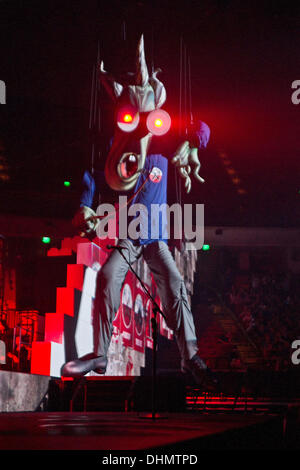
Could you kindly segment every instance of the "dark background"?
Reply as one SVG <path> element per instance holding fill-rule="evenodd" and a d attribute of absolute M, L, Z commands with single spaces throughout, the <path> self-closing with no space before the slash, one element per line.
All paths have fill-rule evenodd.
<path fill-rule="evenodd" d="M 96 60 L 98 44 L 106 69 L 116 74 L 134 69 L 135 48 L 140 34 L 144 33 L 147 64 L 162 68 L 161 80 L 165 83 L 174 123 L 178 117 L 179 99 L 180 41 L 184 44 L 191 66 L 192 111 L 195 116 L 207 122 L 212 132 L 209 148 L 201 155 L 202 175 L 206 180 L 205 186 L 194 183 L 192 194 L 185 200 L 205 203 L 205 223 L 211 225 L 297 226 L 299 222 L 299 117 L 300 107 L 291 102 L 291 83 L 299 77 L 299 1 L 220 1 L 212 0 L 175 2 L 167 1 L 83 1 L 49 0 L 39 1 L 1 0 L 0 5 L 0 79 L 7 83 L 7 104 L 0 107 L 0 137 L 1 147 L 0 212 L 58 218 L 71 218 L 78 203 L 78 191 L 83 168 L 91 163 L 91 136 L 89 122 L 92 70 Z M 106 139 L 113 119 L 110 104 L 103 92 L 101 103 L 100 141 Z M 239 184 L 234 184 L 219 156 L 222 151 L 226 153 Z M 72 182 L 70 189 L 62 186 L 65 179 Z"/>

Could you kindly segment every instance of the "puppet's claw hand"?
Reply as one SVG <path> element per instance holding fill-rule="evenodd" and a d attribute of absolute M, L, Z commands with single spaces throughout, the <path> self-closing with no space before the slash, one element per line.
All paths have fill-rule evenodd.
<path fill-rule="evenodd" d="M 185 141 L 177 150 L 172 160 L 172 162 L 178 169 L 180 176 L 185 179 L 185 187 L 188 194 L 191 188 L 191 180 L 190 176 L 191 172 L 196 179 L 202 183 L 204 183 L 205 180 L 199 175 L 199 171 L 201 166 L 198 156 L 198 149 L 194 147 L 191 148 L 188 141 Z"/>
<path fill-rule="evenodd" d="M 90 208 L 86 206 L 82 206 L 76 213 L 72 221 L 73 226 L 77 229 L 82 237 L 88 234 L 91 234 L 96 231 L 96 229 L 99 223 L 99 219 L 97 217 L 95 212 Z"/>

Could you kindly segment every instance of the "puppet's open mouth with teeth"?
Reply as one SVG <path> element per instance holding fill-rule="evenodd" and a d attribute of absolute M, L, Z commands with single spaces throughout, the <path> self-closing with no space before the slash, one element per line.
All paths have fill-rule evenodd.
<path fill-rule="evenodd" d="M 144 167 L 151 139 L 151 135 L 150 133 L 138 140 L 137 151 L 128 151 L 132 146 L 128 135 L 121 131 L 116 131 L 111 149 L 106 160 L 105 171 L 105 177 L 111 188 L 117 191 L 128 191 L 133 189 Z"/>
<path fill-rule="evenodd" d="M 137 173 L 138 169 L 138 163 L 139 155 L 135 153 L 132 153 L 128 152 L 123 154 L 118 165 L 117 170 L 117 171 L 121 178 L 126 180 L 126 179 L 130 178 Z"/>

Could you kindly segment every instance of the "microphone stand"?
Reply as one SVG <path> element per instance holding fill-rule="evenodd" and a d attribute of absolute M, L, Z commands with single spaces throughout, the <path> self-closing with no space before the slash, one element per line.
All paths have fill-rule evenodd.
<path fill-rule="evenodd" d="M 144 291 L 152 302 L 152 306 L 153 316 L 151 319 L 152 333 L 153 344 L 152 363 L 152 411 L 151 416 L 143 416 L 143 418 L 150 418 L 154 420 L 158 418 L 162 418 L 162 416 L 157 415 L 155 410 L 156 410 L 157 383 L 156 379 L 157 359 L 157 339 L 158 335 L 157 326 L 157 314 L 159 313 L 166 321 L 166 318 L 164 314 L 148 289 L 140 277 L 137 273 L 132 267 L 123 253 L 123 249 L 128 249 L 121 247 L 114 246 L 112 247 L 108 246 L 109 248 L 113 248 L 118 250 L 118 251 L 126 262 L 129 267 L 131 271 L 139 281 Z"/>

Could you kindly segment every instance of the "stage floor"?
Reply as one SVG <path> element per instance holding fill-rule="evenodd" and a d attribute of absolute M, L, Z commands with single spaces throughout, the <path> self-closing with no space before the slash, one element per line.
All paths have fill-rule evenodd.
<path fill-rule="evenodd" d="M 265 447 L 270 445 L 279 446 L 282 439 L 282 418 L 277 416 L 239 415 L 231 414 L 175 413 L 164 415 L 166 419 L 144 419 L 145 415 L 134 412 L 127 413 L 85 412 L 24 412 L 11 413 L 0 413 L 0 450 L 114 450 L 177 449 L 186 450 L 195 448 L 199 449 L 230 448 Z"/>

